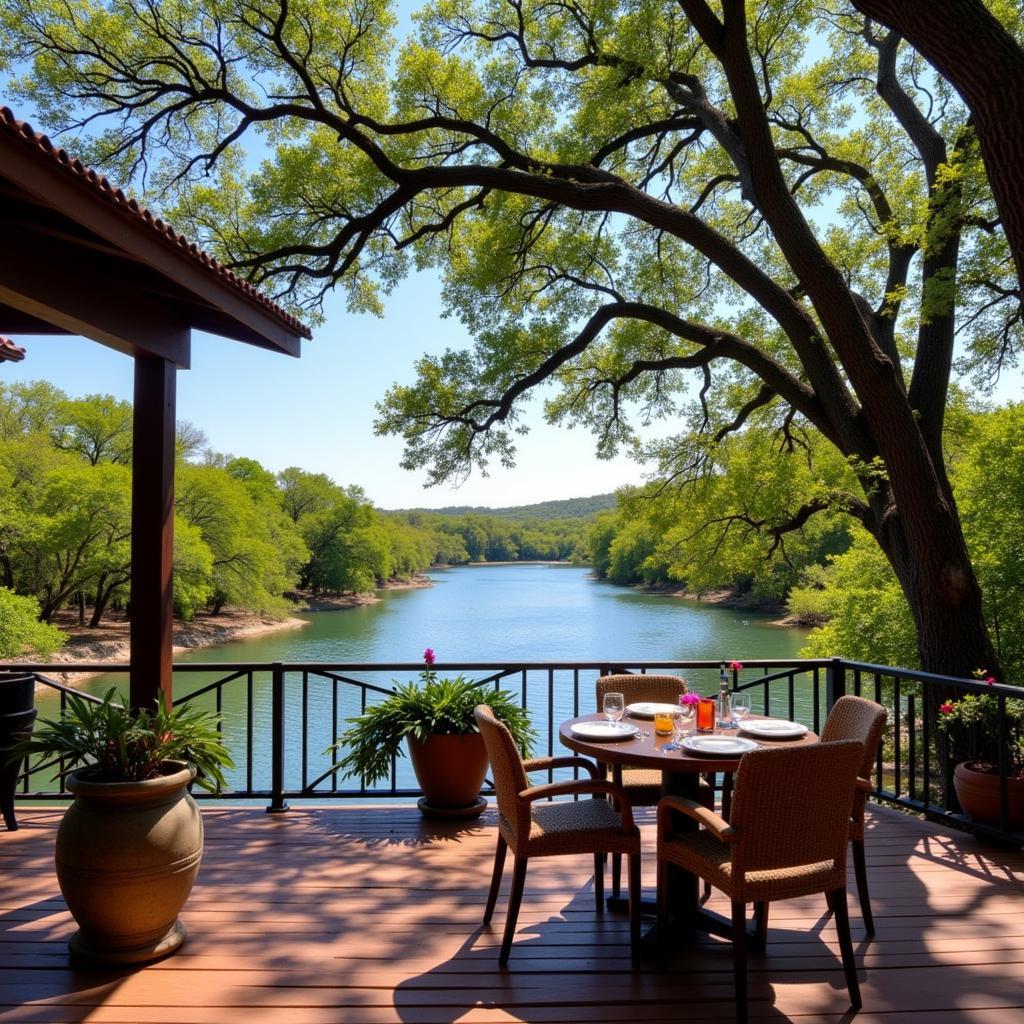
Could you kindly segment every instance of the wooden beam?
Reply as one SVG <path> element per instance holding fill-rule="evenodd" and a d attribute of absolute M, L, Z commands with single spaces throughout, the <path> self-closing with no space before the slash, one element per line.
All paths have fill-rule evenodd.
<path fill-rule="evenodd" d="M 175 449 L 175 365 L 168 359 L 142 355 L 135 359 L 132 503 L 132 566 L 130 640 L 130 699 L 131 707 L 153 709 L 156 700 L 161 697 L 169 707 L 172 702 L 173 560 L 174 463 Z"/>
<path fill-rule="evenodd" d="M 76 255 L 85 251 L 67 244 L 61 245 L 31 232 L 17 231 L 17 243 L 0 246 L 0 303 L 54 326 L 65 332 L 85 336 L 130 355 L 157 355 L 187 369 L 190 361 L 190 335 L 186 321 L 175 308 L 135 286 L 125 286 L 119 279 L 125 272 L 115 261 L 99 253 Z M 17 333 L 16 325 L 0 326 L 9 333 Z"/>
<path fill-rule="evenodd" d="M 112 242 L 129 257 L 139 261 L 186 290 L 219 314 L 209 328 L 234 339 L 298 356 L 301 348 L 300 334 L 259 300 L 246 294 L 235 284 L 198 260 L 185 248 L 163 236 L 140 217 L 128 213 L 112 200 L 104 197 L 91 185 L 76 179 L 56 163 L 18 144 L 12 144 L 0 133 L 0 175 L 13 185 L 7 192 L 15 195 L 19 188 L 35 201 L 64 215 L 99 238 Z"/>

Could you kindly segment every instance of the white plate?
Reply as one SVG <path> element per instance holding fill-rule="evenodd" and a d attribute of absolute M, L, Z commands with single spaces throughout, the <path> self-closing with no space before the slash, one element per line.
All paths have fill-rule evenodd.
<path fill-rule="evenodd" d="M 686 750 L 692 753 L 707 756 L 734 757 L 758 748 L 757 744 L 752 741 L 737 737 L 731 737 L 714 735 L 688 737 L 682 741 L 681 746 Z"/>
<path fill-rule="evenodd" d="M 636 717 L 653 719 L 657 713 L 672 713 L 679 710 L 679 705 L 665 703 L 643 702 L 630 704 L 626 708 L 626 712 L 631 715 Z"/>
<path fill-rule="evenodd" d="M 800 723 L 770 719 L 744 721 L 739 727 L 741 732 L 766 739 L 789 739 L 802 737 L 808 732 L 808 728 Z"/>
<path fill-rule="evenodd" d="M 581 738 L 598 741 L 618 741 L 631 739 L 639 733 L 639 729 L 635 726 L 625 723 L 612 723 L 597 721 L 585 721 L 573 725 L 569 728 L 573 735 Z"/>

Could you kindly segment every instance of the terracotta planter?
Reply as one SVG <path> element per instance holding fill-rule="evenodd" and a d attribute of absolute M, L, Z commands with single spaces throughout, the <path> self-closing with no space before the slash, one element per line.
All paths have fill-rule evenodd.
<path fill-rule="evenodd" d="M 35 676 L 30 672 L 0 672 L 0 807 L 7 829 L 12 831 L 18 828 L 14 807 L 14 799 L 22 763 L 7 763 L 7 754 L 12 744 L 31 735 L 37 712 L 34 705 Z"/>
<path fill-rule="evenodd" d="M 999 774 L 976 770 L 977 761 L 957 764 L 954 771 L 954 788 L 959 802 L 965 814 L 977 821 L 996 825 L 1001 824 Z M 1018 830 L 1024 829 L 1024 778 L 1007 778 L 1009 821 L 1010 828 Z"/>
<path fill-rule="evenodd" d="M 178 917 L 198 873 L 203 845 L 203 825 L 200 812 L 186 789 L 195 772 L 181 762 L 167 762 L 168 775 L 141 782 L 110 783 L 91 780 L 88 769 L 70 775 L 66 786 L 76 799 L 64 816 L 56 839 L 56 869 L 61 891 L 80 929 L 70 941 L 71 952 L 78 956 L 101 963 L 137 963 L 157 959 L 179 948 L 187 934 Z"/>
<path fill-rule="evenodd" d="M 411 761 L 424 796 L 419 802 L 420 809 L 426 816 L 443 817 L 473 817 L 479 815 L 486 806 L 486 800 L 479 796 L 489 762 L 482 737 L 477 732 L 460 735 L 446 735 L 434 734 L 422 743 L 409 736 L 408 744 Z"/>

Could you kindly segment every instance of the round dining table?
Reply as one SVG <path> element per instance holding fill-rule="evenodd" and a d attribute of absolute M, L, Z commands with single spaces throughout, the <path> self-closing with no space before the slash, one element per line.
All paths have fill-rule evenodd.
<path fill-rule="evenodd" d="M 651 719 L 626 716 L 624 723 L 637 727 L 641 731 L 625 740 L 600 741 L 578 736 L 573 731 L 573 726 L 586 722 L 605 722 L 603 714 L 588 714 L 562 722 L 559 731 L 560 742 L 570 750 L 611 766 L 652 769 L 662 772 L 662 793 L 696 797 L 700 774 L 706 773 L 733 773 L 738 768 L 741 755 L 721 756 L 698 755 L 685 750 L 665 750 L 673 738 L 669 735 L 657 735 Z M 809 729 L 802 737 L 790 739 L 767 739 L 745 735 L 738 729 L 715 728 L 713 735 L 749 739 L 759 747 L 800 746 L 818 742 L 818 736 Z M 749 721 L 772 720 L 761 716 L 751 716 Z"/>
<path fill-rule="evenodd" d="M 571 750 L 612 768 L 613 781 L 620 778 L 621 769 L 626 767 L 652 769 L 662 772 L 662 795 L 677 795 L 697 800 L 701 775 L 707 773 L 731 774 L 738 769 L 742 753 L 727 756 L 696 754 L 684 749 L 666 749 L 672 742 L 672 735 L 657 735 L 652 719 L 626 716 L 624 722 L 639 729 L 627 739 L 601 741 L 580 736 L 573 732 L 573 726 L 586 722 L 605 722 L 603 714 L 589 714 L 562 722 L 559 731 L 560 742 Z M 730 920 L 699 906 L 695 880 L 682 878 L 674 866 L 670 872 L 670 898 L 673 908 L 673 937 L 692 931 L 707 932 L 731 938 L 732 930 Z M 803 746 L 818 742 L 818 735 L 809 730 L 799 737 L 784 739 L 769 739 L 745 735 L 738 729 L 716 728 L 713 734 L 690 734 L 742 738 L 752 741 L 760 748 Z M 698 829 L 697 822 L 683 815 L 675 814 L 673 826 L 681 831 Z M 607 902 L 611 910 L 626 910 L 626 900 L 621 897 L 610 897 Z M 662 942 L 653 928 L 645 937 L 645 945 L 654 948 Z M 653 901 L 643 901 L 644 914 L 651 914 L 657 908 Z M 749 721 L 766 720 L 765 716 L 751 716 Z"/>

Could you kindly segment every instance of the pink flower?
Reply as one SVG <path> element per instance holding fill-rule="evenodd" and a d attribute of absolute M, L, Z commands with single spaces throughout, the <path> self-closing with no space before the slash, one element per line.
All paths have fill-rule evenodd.
<path fill-rule="evenodd" d="M 943 714 L 949 714 L 953 713 L 954 709 L 954 705 L 950 702 L 947 701 L 940 705 L 939 711 Z"/>
<path fill-rule="evenodd" d="M 689 692 L 681 695 L 678 702 L 682 705 L 697 705 L 702 699 L 699 694 Z"/>
<path fill-rule="evenodd" d="M 743 669 L 743 665 L 742 662 L 736 661 L 730 661 L 729 664 L 729 668 L 734 671 L 739 671 Z"/>
<path fill-rule="evenodd" d="M 984 680 L 988 686 L 994 685 L 997 681 L 994 676 L 988 675 Z"/>
<path fill-rule="evenodd" d="M 423 654 L 423 659 L 428 666 L 432 666 L 435 662 L 435 654 L 433 649 L 428 647 Z"/>

